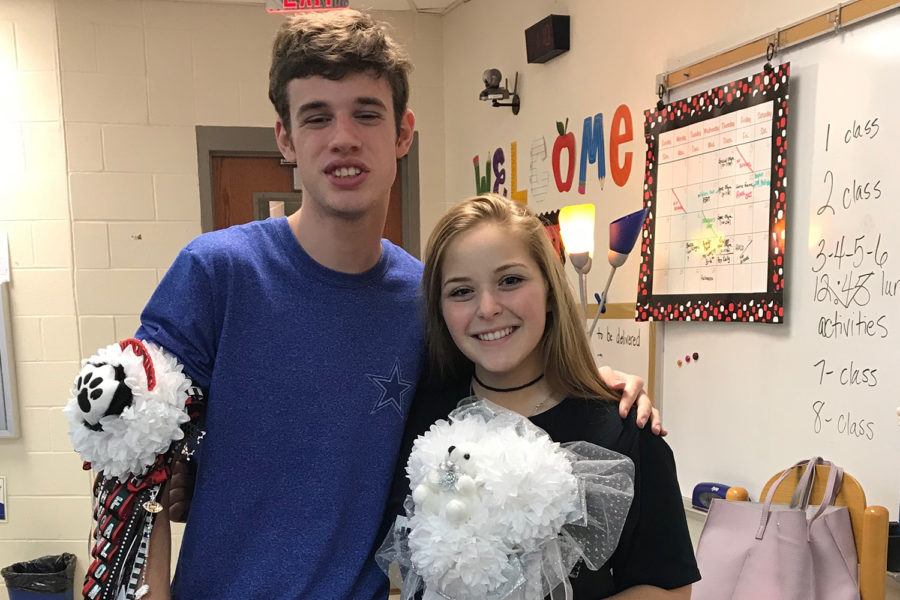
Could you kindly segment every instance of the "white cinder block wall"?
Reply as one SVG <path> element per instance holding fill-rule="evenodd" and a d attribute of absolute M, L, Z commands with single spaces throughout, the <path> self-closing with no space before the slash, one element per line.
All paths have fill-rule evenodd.
<path fill-rule="evenodd" d="M 179 249 L 201 231 L 195 125 L 272 127 L 275 115 L 266 95 L 270 41 L 283 17 L 266 15 L 263 7 L 160 0 L 0 0 L 0 231 L 9 232 L 12 269 L 10 293 L 22 436 L 0 442 L 0 475 L 7 477 L 9 523 L 0 524 L 0 566 L 50 553 L 75 552 L 79 558 L 76 582 L 80 582 L 88 563 L 91 479 L 71 450 L 61 413 L 80 358 L 111 342 L 134 334 L 139 312 Z M 391 22 L 397 37 L 407 46 L 416 68 L 412 77 L 411 105 L 416 113 L 420 140 L 421 222 L 424 236 L 440 214 L 444 184 L 442 34 L 441 17 L 388 11 L 377 16 Z"/>
<path fill-rule="evenodd" d="M 11 321 L 18 379 L 20 439 L 0 441 L 0 475 L 6 476 L 9 523 L 0 524 L 0 566 L 48 553 L 73 552 L 86 556 L 89 476 L 81 470 L 78 458 L 71 452 L 60 411 L 66 391 L 77 368 L 80 350 L 73 278 L 71 222 L 67 190 L 66 156 L 60 95 L 54 4 L 48 0 L 1 0 L 0 5 L 0 229 L 9 233 L 12 279 L 10 283 Z"/>

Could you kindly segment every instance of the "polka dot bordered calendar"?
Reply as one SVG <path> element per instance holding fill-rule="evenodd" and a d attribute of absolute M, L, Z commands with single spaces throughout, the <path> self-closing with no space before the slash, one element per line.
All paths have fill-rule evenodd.
<path fill-rule="evenodd" d="M 784 322 L 784 273 L 788 97 L 790 66 L 787 62 L 777 67 L 645 112 L 646 162 L 643 200 L 650 213 L 643 226 L 636 320 Z"/>

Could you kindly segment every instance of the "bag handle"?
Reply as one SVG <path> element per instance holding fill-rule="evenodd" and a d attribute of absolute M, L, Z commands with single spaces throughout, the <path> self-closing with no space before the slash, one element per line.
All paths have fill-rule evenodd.
<path fill-rule="evenodd" d="M 802 492 L 807 503 L 810 494 L 815 474 L 815 465 L 822 459 L 818 456 L 815 456 L 810 459 L 805 461 L 800 461 L 783 471 L 776 481 L 770 486 L 764 503 L 762 509 L 760 523 L 756 535 L 758 540 L 763 538 L 771 511 L 771 505 L 775 492 L 782 482 L 792 473 L 795 468 L 805 465 L 805 469 L 796 489 L 790 505 L 794 506 L 798 496 L 798 492 Z"/>
<path fill-rule="evenodd" d="M 822 515 L 828 506 L 833 506 L 842 484 L 843 476 L 844 472 L 842 468 L 834 464 L 830 464 L 830 469 L 829 476 L 821 504 L 816 512 L 808 522 L 807 541 L 810 541 L 811 535 L 811 528 L 814 521 Z"/>
<path fill-rule="evenodd" d="M 805 471 L 795 491 L 789 506 L 806 510 L 809 504 L 818 470 L 814 468 Z M 815 457 L 808 462 L 817 466 L 819 465 L 831 468 L 835 466 L 832 462 L 823 459 L 819 457 Z M 831 472 L 829 472 L 829 483 L 831 480 Z M 840 482 L 838 482 L 837 489 L 840 489 Z M 828 493 L 824 498 L 829 498 Z"/>
<path fill-rule="evenodd" d="M 820 457 L 816 456 L 808 460 L 800 480 L 794 491 L 794 493 L 789 504 L 790 508 L 798 508 L 805 511 L 808 506 L 814 486 L 817 474 L 816 465 L 823 464 L 829 464 Z"/>
<path fill-rule="evenodd" d="M 829 475 L 822 501 L 817 511 L 808 521 L 807 537 L 809 542 L 812 523 L 823 514 L 827 507 L 833 505 L 842 484 L 843 472 L 842 468 L 816 455 L 807 461 L 800 461 L 783 471 L 776 481 L 769 488 L 762 510 L 760 524 L 757 531 L 756 539 L 762 539 L 771 513 L 771 505 L 775 492 L 780 485 L 797 467 L 804 466 L 804 471 L 791 500 L 790 505 L 805 511 L 808 506 L 815 480 L 816 465 L 829 466 Z"/>

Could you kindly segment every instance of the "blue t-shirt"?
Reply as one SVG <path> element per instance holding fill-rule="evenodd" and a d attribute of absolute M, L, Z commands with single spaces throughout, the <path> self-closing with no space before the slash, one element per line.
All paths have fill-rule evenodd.
<path fill-rule="evenodd" d="M 362 274 L 345 274 L 322 267 L 303 250 L 283 217 L 201 235 L 183 249 L 144 309 L 137 337 L 158 343 L 179 358 L 196 384 L 209 390 L 205 432 L 198 456 L 196 486 L 173 585 L 175 599 L 214 599 L 385 598 L 388 583 L 371 558 L 386 501 L 404 425 L 423 359 L 423 330 L 418 295 L 422 263 L 384 239 L 380 262 Z"/>

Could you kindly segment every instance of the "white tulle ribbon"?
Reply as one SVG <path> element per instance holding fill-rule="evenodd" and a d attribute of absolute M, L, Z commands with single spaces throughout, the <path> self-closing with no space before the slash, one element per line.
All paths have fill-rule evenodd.
<path fill-rule="evenodd" d="M 474 397 L 461 402 L 458 408 L 415 441 L 407 467 L 411 493 L 405 502 L 406 516 L 399 516 L 375 558 L 386 573 L 391 562 L 398 562 L 403 576 L 403 600 L 411 599 L 424 588 L 423 598 L 451 600 L 531 600 L 572 598 L 568 575 L 579 560 L 595 571 L 608 560 L 616 548 L 633 496 L 634 466 L 629 458 L 585 441 L 558 445 L 545 432 L 520 415 Z"/>

